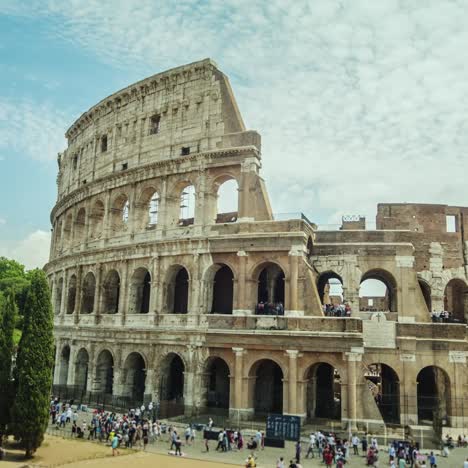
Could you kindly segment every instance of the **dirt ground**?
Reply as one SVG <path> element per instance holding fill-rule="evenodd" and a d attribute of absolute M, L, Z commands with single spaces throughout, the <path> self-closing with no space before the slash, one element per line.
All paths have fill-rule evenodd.
<path fill-rule="evenodd" d="M 231 465 L 215 462 L 196 460 L 152 453 L 134 452 L 129 454 L 125 451 L 121 451 L 121 455 L 117 457 L 112 457 L 110 448 L 102 445 L 84 441 L 70 440 L 46 435 L 44 442 L 32 460 L 25 460 L 23 451 L 15 449 L 13 445 L 5 447 L 7 451 L 7 456 L 0 464 L 6 467 L 56 467 L 60 466 L 96 468 L 103 466 L 112 466 L 112 468 L 136 468 L 157 467 L 172 468 L 233 467 Z"/>

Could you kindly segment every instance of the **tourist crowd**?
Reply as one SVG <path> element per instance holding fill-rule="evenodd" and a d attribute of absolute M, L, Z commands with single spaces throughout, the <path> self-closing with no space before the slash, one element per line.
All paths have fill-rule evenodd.
<path fill-rule="evenodd" d="M 258 315 L 284 315 L 284 307 L 282 303 L 283 302 L 271 303 L 260 301 L 256 306 L 255 310 L 255 314 Z"/>
<path fill-rule="evenodd" d="M 345 302 L 344 303 L 338 304 L 324 304 L 323 307 L 323 311 L 326 316 L 331 317 L 350 317 L 351 315 L 351 308 L 349 304 L 350 303 Z"/>

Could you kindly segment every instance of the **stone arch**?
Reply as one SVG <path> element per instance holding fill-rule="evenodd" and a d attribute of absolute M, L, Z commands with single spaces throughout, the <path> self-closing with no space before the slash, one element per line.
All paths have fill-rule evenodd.
<path fill-rule="evenodd" d="M 75 383 L 74 381 L 75 386 L 79 388 L 83 391 L 87 391 L 87 385 L 89 366 L 89 354 L 85 348 L 81 348 L 78 352 L 76 357 L 75 364 Z"/>
<path fill-rule="evenodd" d="M 63 277 L 60 277 L 56 282 L 55 288 L 54 307 L 54 311 L 55 315 L 56 315 L 60 314 L 61 310 L 62 300 L 63 289 L 64 285 L 64 281 Z"/>
<path fill-rule="evenodd" d="M 119 309 L 120 291 L 121 286 L 119 273 L 115 270 L 111 269 L 107 274 L 103 283 L 103 306 L 102 310 L 104 314 L 113 314 L 118 313 Z"/>
<path fill-rule="evenodd" d="M 431 288 L 428 282 L 421 278 L 418 278 L 418 283 L 425 302 L 428 312 L 432 312 L 432 299 Z"/>
<path fill-rule="evenodd" d="M 195 215 L 197 196 L 196 188 L 193 184 L 189 184 L 184 186 L 180 192 L 180 200 L 179 221 L 179 225 L 184 226 L 194 224 L 195 220 Z"/>
<path fill-rule="evenodd" d="M 269 261 L 267 262 L 263 262 L 254 269 L 252 277 L 253 281 L 257 283 L 256 300 L 256 304 L 275 304 L 280 303 L 283 305 L 283 309 L 286 308 L 285 299 L 285 274 L 283 268 L 278 263 Z M 258 307 L 257 312 L 262 313 Z M 266 308 L 264 310 L 266 313 Z"/>
<path fill-rule="evenodd" d="M 139 228 L 142 229 L 150 228 L 156 226 L 158 222 L 158 215 L 159 211 L 160 197 L 156 187 L 152 186 L 147 186 L 141 192 L 136 207 L 136 218 L 140 224 Z"/>
<path fill-rule="evenodd" d="M 393 368 L 386 364 L 378 362 L 368 365 L 365 374 L 365 378 L 369 383 L 370 389 L 373 395 L 382 417 L 385 422 L 389 423 L 400 424 L 400 397 L 399 378 L 397 373 Z"/>
<path fill-rule="evenodd" d="M 386 270 L 380 269 L 372 269 L 363 274 L 361 278 L 359 294 L 360 300 L 360 309 L 363 310 L 379 311 L 388 312 L 386 311 L 397 312 L 398 308 L 397 299 L 397 283 L 393 275 Z M 378 296 L 372 296 L 365 290 L 370 288 L 383 289 L 383 285 L 385 288 L 385 292 L 382 297 L 380 290 Z"/>
<path fill-rule="evenodd" d="M 65 218 L 65 221 L 63 233 L 63 243 L 62 248 L 65 249 L 70 247 L 71 245 L 72 236 L 73 224 L 73 217 L 72 213 L 68 213 Z"/>
<path fill-rule="evenodd" d="M 161 404 L 161 417 L 171 417 L 185 413 L 184 412 L 185 375 L 186 365 L 182 357 L 178 353 L 170 352 L 162 360 L 160 366 L 160 371 L 159 392 Z"/>
<path fill-rule="evenodd" d="M 204 402 L 203 406 L 210 408 L 216 408 L 220 410 L 225 410 L 226 414 L 228 413 L 230 402 L 230 369 L 228 363 L 223 359 L 217 356 L 210 356 L 205 363 L 202 386 L 202 393 Z"/>
<path fill-rule="evenodd" d="M 344 299 L 343 294 L 343 287 L 344 285 L 342 277 L 333 271 L 328 271 L 321 273 L 317 280 L 317 287 L 318 291 L 322 304 L 332 304 L 336 305 L 335 302 L 337 302 L 338 298 L 334 300 L 334 296 L 336 296 L 331 289 L 334 285 L 341 284 L 341 295 L 340 302 L 343 302 Z"/>
<path fill-rule="evenodd" d="M 337 368 L 329 362 L 319 361 L 309 366 L 305 372 L 305 379 L 307 382 L 306 407 L 306 412 L 309 419 L 321 418 L 341 420 L 341 376 Z"/>
<path fill-rule="evenodd" d="M 78 246 L 84 242 L 85 242 L 86 228 L 86 211 L 84 207 L 81 207 L 78 211 L 75 219 L 73 229 L 73 233 L 74 245 Z"/>
<path fill-rule="evenodd" d="M 59 373 L 59 377 L 58 381 L 59 385 L 67 385 L 68 381 L 68 374 L 70 362 L 70 355 L 71 353 L 70 346 L 67 344 L 63 346 L 60 354 Z"/>
<path fill-rule="evenodd" d="M 233 309 L 234 289 L 234 274 L 232 269 L 226 263 L 216 263 L 209 268 L 204 276 L 208 287 L 208 297 L 207 304 L 211 304 L 210 313 L 228 314 L 232 314 Z"/>
<path fill-rule="evenodd" d="M 81 309 L 81 313 L 85 314 L 89 314 L 94 312 L 94 305 L 96 290 L 96 280 L 94 275 L 92 272 L 88 272 L 85 276 L 83 280 L 82 290 Z"/>
<path fill-rule="evenodd" d="M 63 248 L 62 243 L 62 220 L 61 218 L 56 221 L 56 222 L 54 230 L 54 249 L 55 253 L 57 253 Z"/>
<path fill-rule="evenodd" d="M 89 217 L 90 228 L 89 231 L 90 238 L 94 240 L 102 237 L 103 236 L 105 209 L 104 203 L 99 199 L 94 202 Z"/>
<path fill-rule="evenodd" d="M 123 375 L 122 396 L 130 398 L 132 402 L 142 402 L 144 397 L 145 392 L 146 370 L 146 363 L 144 357 L 139 352 L 132 352 L 125 358 L 123 369 Z"/>
<path fill-rule="evenodd" d="M 68 283 L 67 306 L 67 311 L 66 309 L 67 314 L 73 314 L 75 311 L 76 300 L 77 286 L 77 278 L 75 274 L 73 274 L 69 279 Z"/>
<path fill-rule="evenodd" d="M 450 425 L 451 407 L 451 385 L 449 376 L 445 370 L 437 366 L 427 366 L 420 370 L 417 376 L 417 397 L 418 421 L 420 425 L 427 422 L 431 424 L 437 421 L 446 420 L 448 425 Z"/>
<path fill-rule="evenodd" d="M 114 368 L 114 359 L 113 355 L 110 350 L 106 349 L 102 349 L 99 353 L 96 361 L 95 386 L 95 392 L 103 394 L 113 394 Z"/>
<path fill-rule="evenodd" d="M 130 284 L 129 311 L 134 314 L 148 314 L 150 306 L 151 284 L 151 276 L 148 270 L 144 267 L 140 267 L 135 270 L 132 276 Z"/>
<path fill-rule="evenodd" d="M 113 199 L 111 206 L 110 215 L 110 223 L 111 229 L 114 234 L 120 231 L 124 231 L 127 227 L 128 222 L 130 214 L 130 203 L 127 194 L 121 193 Z"/>
<path fill-rule="evenodd" d="M 235 176 L 227 174 L 215 178 L 213 194 L 215 192 L 217 197 L 216 212 L 216 223 L 228 223 L 237 221 L 238 215 L 238 198 L 239 200 L 238 189 L 239 184 Z"/>
<path fill-rule="evenodd" d="M 264 417 L 271 413 L 281 414 L 283 411 L 283 396 L 284 392 L 283 387 L 284 374 L 280 365 L 273 360 L 268 359 L 260 359 L 254 362 L 250 368 L 249 373 L 249 401 L 257 417 Z"/>
<path fill-rule="evenodd" d="M 452 278 L 446 285 L 444 291 L 444 309 L 450 313 L 452 319 L 463 322 L 468 318 L 468 287 L 465 281 L 459 278 Z"/>
<path fill-rule="evenodd" d="M 183 265 L 174 265 L 169 268 L 167 275 L 166 302 L 166 309 L 168 313 L 181 314 L 188 314 L 190 276 L 188 271 Z"/>

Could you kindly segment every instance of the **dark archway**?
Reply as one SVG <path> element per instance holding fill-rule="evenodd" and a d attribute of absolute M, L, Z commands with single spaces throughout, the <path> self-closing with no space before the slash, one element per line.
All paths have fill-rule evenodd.
<path fill-rule="evenodd" d="M 269 262 L 259 273 L 257 280 L 258 282 L 258 291 L 257 298 L 259 304 L 261 302 L 266 303 L 280 303 L 285 304 L 285 275 L 282 269 L 277 265 Z"/>
<path fill-rule="evenodd" d="M 163 361 L 161 367 L 161 378 L 159 388 L 159 392 L 161 404 L 160 409 L 160 417 L 173 417 L 179 415 L 184 414 L 184 380 L 185 366 L 180 356 L 174 353 L 170 353 Z"/>
<path fill-rule="evenodd" d="M 209 360 L 206 370 L 206 406 L 214 408 L 229 409 L 230 397 L 230 374 L 228 364 L 222 359 L 217 357 Z"/>
<path fill-rule="evenodd" d="M 134 273 L 131 280 L 130 301 L 130 313 L 136 313 L 145 314 L 149 313 L 151 288 L 151 277 L 149 272 L 144 268 L 138 268 Z"/>
<path fill-rule="evenodd" d="M 144 358 L 137 352 L 133 352 L 125 359 L 124 370 L 124 376 L 123 395 L 130 398 L 133 405 L 139 404 L 143 401 L 145 389 L 146 369 Z"/>
<path fill-rule="evenodd" d="M 444 293 L 444 306 L 445 310 L 451 313 L 451 318 L 458 321 L 465 322 L 468 315 L 468 287 L 464 281 L 460 279 L 452 279 L 446 285 Z"/>
<path fill-rule="evenodd" d="M 70 360 L 70 347 L 67 345 L 63 347 L 60 357 L 59 378 L 59 385 L 67 385 L 68 381 L 68 375 Z"/>
<path fill-rule="evenodd" d="M 107 350 L 100 351 L 97 361 L 96 369 L 95 392 L 103 394 L 112 394 L 113 392 L 114 361 L 111 353 Z"/>
<path fill-rule="evenodd" d="M 89 356 L 87 350 L 83 348 L 78 352 L 75 364 L 75 386 L 79 388 L 80 390 L 85 391 L 87 390 L 88 371 L 89 361 Z"/>
<path fill-rule="evenodd" d="M 81 313 L 86 314 L 91 314 L 94 310 L 94 302 L 95 298 L 96 282 L 95 277 L 93 273 L 89 272 L 86 275 L 83 281 L 82 292 Z"/>
<path fill-rule="evenodd" d="M 233 288 L 234 276 L 232 270 L 227 265 L 223 265 L 215 272 L 213 284 L 213 290 L 212 313 L 225 314 L 232 314 L 233 308 Z"/>
<path fill-rule="evenodd" d="M 76 301 L 77 283 L 77 279 L 75 275 L 72 275 L 69 280 L 68 286 L 67 307 L 67 314 L 73 314 L 75 310 Z"/>
<path fill-rule="evenodd" d="M 320 418 L 341 420 L 341 378 L 337 370 L 331 365 L 327 363 L 317 363 L 310 368 L 306 376 L 307 382 L 307 416 L 309 419 Z"/>
<path fill-rule="evenodd" d="M 418 420 L 419 424 L 428 423 L 439 422 L 445 419 L 449 425 L 449 421 L 451 398 L 450 381 L 448 376 L 444 370 L 435 366 L 427 366 L 418 373 L 417 380 L 417 392 Z"/>
<path fill-rule="evenodd" d="M 188 273 L 186 269 L 181 267 L 175 276 L 174 281 L 173 289 L 174 293 L 173 298 L 173 306 L 172 313 L 179 314 L 188 314 L 188 306 L 189 284 L 189 277 Z"/>
<path fill-rule="evenodd" d="M 103 313 L 108 314 L 113 314 L 118 313 L 119 309 L 120 289 L 120 276 L 116 270 L 110 270 L 107 275 L 103 285 Z"/>
<path fill-rule="evenodd" d="M 427 282 L 419 278 L 418 283 L 425 302 L 427 308 L 429 313 L 432 312 L 431 288 Z"/>
<path fill-rule="evenodd" d="M 255 415 L 263 417 L 272 414 L 282 414 L 283 410 L 283 372 L 279 365 L 273 361 L 268 359 L 264 359 L 255 363 L 251 370 L 251 376 L 255 378 L 253 401 Z"/>
<path fill-rule="evenodd" d="M 370 383 L 371 389 L 377 405 L 384 421 L 389 423 L 400 424 L 400 403 L 399 380 L 395 371 L 390 366 L 383 364 L 377 363 L 369 365 L 365 377 Z"/>
<path fill-rule="evenodd" d="M 339 275 L 331 271 L 329 272 L 325 272 L 320 275 L 317 281 L 317 287 L 320 298 L 322 304 L 329 304 L 338 305 L 343 302 L 343 281 L 340 275 Z"/>
<path fill-rule="evenodd" d="M 368 311 L 397 312 L 397 285 L 393 276 L 387 271 L 379 269 L 375 269 L 367 272 L 362 276 L 359 293 L 360 309 L 361 311 Z"/>

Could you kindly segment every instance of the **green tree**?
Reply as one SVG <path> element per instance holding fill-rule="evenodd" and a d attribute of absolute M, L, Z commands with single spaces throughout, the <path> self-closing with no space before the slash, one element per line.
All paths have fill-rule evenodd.
<path fill-rule="evenodd" d="M 17 390 L 12 412 L 13 434 L 20 439 L 27 457 L 31 457 L 41 444 L 43 440 L 48 421 L 53 362 L 53 319 L 49 288 L 44 272 L 36 270 L 31 273 L 31 282 L 25 302 L 23 332 L 19 345 L 16 364 L 16 383 Z"/>
<path fill-rule="evenodd" d="M 0 296 L 0 397 L 0 444 L 4 435 L 8 433 L 7 429 L 10 423 L 10 412 L 14 397 L 14 389 L 12 381 L 12 360 L 14 353 L 14 345 L 13 336 L 15 324 L 15 320 L 17 311 L 14 295 L 11 290 L 5 297 Z"/>
<path fill-rule="evenodd" d="M 4 257 L 0 257 L 0 291 L 5 293 L 10 290 L 13 290 L 18 310 L 21 315 L 24 307 L 25 300 L 30 283 L 32 272 L 26 272 L 24 266 L 18 262 Z"/>

